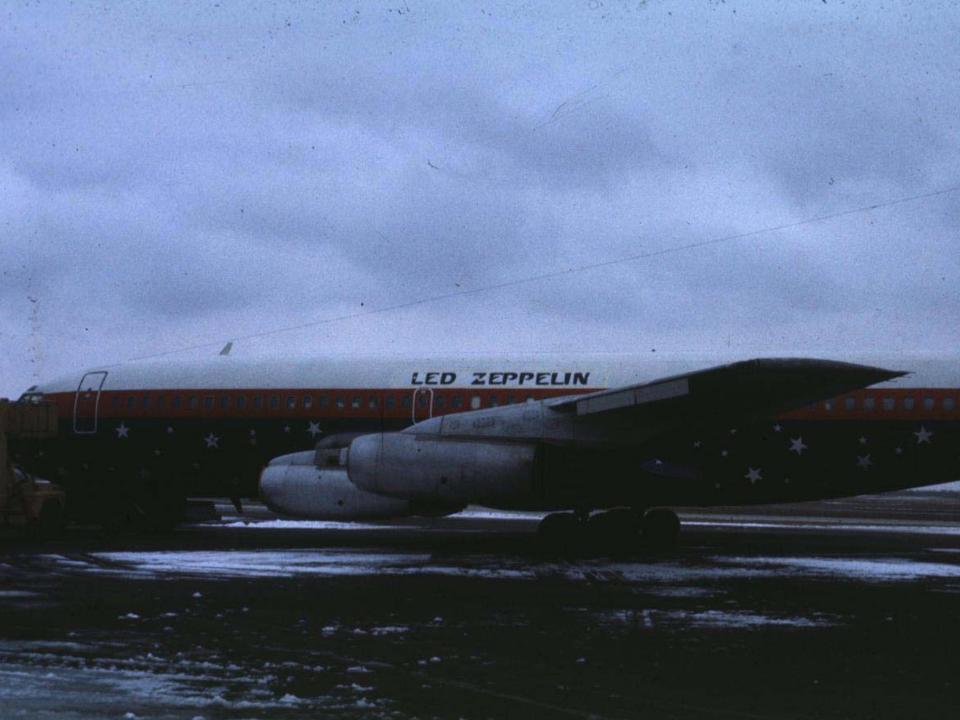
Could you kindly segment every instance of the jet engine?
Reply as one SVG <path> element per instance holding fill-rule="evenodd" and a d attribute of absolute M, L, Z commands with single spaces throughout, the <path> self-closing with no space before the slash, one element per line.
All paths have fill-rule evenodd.
<path fill-rule="evenodd" d="M 466 439 L 451 439 L 400 432 L 365 435 L 353 440 L 346 454 L 346 463 L 349 479 L 358 487 L 373 493 L 418 502 L 475 503 L 493 506 L 523 504 L 534 497 L 541 471 L 540 457 L 535 443 L 504 441 L 488 438 Z"/>
<path fill-rule="evenodd" d="M 407 500 L 383 496 L 360 489 L 349 480 L 345 468 L 318 462 L 318 451 L 307 451 L 281 456 L 271 461 L 261 474 L 259 486 L 261 499 L 273 511 L 283 515 L 300 518 L 335 520 L 353 520 L 398 517 L 416 514 Z"/>

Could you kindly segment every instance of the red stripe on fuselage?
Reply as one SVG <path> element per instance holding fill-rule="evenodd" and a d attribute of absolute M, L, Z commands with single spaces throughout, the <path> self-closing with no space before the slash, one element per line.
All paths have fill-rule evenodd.
<path fill-rule="evenodd" d="M 782 415 L 783 420 L 857 420 L 861 421 L 880 420 L 960 420 L 960 390 L 947 388 L 877 388 L 861 390 L 816 403 Z"/>
<path fill-rule="evenodd" d="M 342 418 L 397 419 L 412 418 L 415 388 L 403 389 L 335 389 L 273 388 L 268 390 L 255 389 L 237 390 L 114 390 L 101 392 L 97 414 L 102 419 L 139 418 Z M 418 418 L 423 419 L 429 414 L 426 405 L 419 405 L 420 399 L 427 403 L 432 396 L 433 416 L 574 394 L 596 392 L 596 387 L 572 391 L 568 388 L 544 389 L 540 388 L 502 389 L 431 388 L 433 393 L 422 387 L 417 397 Z M 72 417 L 76 392 L 46 394 L 43 399 L 55 402 L 61 417 Z"/>
<path fill-rule="evenodd" d="M 139 418 L 331 418 L 406 419 L 412 417 L 414 389 L 316 389 L 291 388 L 287 389 L 205 390 L 113 390 L 101 392 L 97 414 L 102 419 Z M 860 390 L 778 415 L 783 420 L 960 420 L 960 390 L 936 388 L 881 389 Z M 593 392 L 599 388 L 587 388 L 571 392 L 570 388 L 545 389 L 535 388 L 498 389 L 432 388 L 434 416 L 561 396 Z M 76 392 L 46 394 L 45 399 L 56 403 L 61 417 L 73 417 Z M 429 414 L 425 405 L 420 405 L 417 415 L 421 420 Z M 431 394 L 421 390 L 425 403 Z"/>

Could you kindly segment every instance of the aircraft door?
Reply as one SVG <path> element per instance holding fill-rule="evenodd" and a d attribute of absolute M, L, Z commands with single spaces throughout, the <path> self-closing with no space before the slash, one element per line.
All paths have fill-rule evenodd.
<path fill-rule="evenodd" d="M 107 375 L 107 371 L 98 371 L 85 374 L 81 380 L 75 396 L 73 427 L 75 434 L 95 434 L 98 426 L 98 419 L 99 401 L 103 384 Z"/>
<path fill-rule="evenodd" d="M 420 386 L 413 391 L 412 414 L 412 420 L 414 424 L 428 419 L 432 417 L 433 411 L 434 392 L 432 388 L 428 387 Z"/>

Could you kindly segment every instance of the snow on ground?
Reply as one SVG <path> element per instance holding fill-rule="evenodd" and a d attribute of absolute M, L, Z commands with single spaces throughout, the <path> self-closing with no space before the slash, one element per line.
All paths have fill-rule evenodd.
<path fill-rule="evenodd" d="M 429 555 L 413 553 L 382 554 L 378 553 L 292 549 L 279 551 L 270 550 L 256 551 L 181 551 L 113 552 L 95 553 L 94 557 L 108 563 L 108 567 L 94 566 L 99 571 L 123 573 L 126 569 L 153 574 L 182 574 L 220 577 L 291 577 L 299 575 L 363 575 L 394 571 L 400 572 L 407 568 L 416 568 L 428 563 Z"/>
<path fill-rule="evenodd" d="M 777 616 L 755 612 L 734 610 L 671 610 L 646 609 L 638 611 L 617 610 L 606 614 L 601 620 L 608 624 L 651 628 L 669 626 L 746 629 L 776 626 L 783 627 L 825 627 L 836 623 L 835 619 L 819 616 L 812 617 L 792 616 Z"/>
<path fill-rule="evenodd" d="M 724 527 L 750 529 L 782 529 L 786 527 L 790 529 L 819 530 L 826 532 L 890 532 L 921 535 L 941 535 L 956 536 L 960 535 L 960 525 L 919 525 L 895 523 L 857 522 L 831 522 L 827 523 L 780 521 L 774 522 L 727 520 L 693 520 L 683 519 L 683 525 L 693 527 Z"/>
<path fill-rule="evenodd" d="M 355 707 L 359 694 L 370 689 L 357 686 L 339 686 L 340 692 L 301 697 L 286 688 L 283 678 L 289 673 L 345 672 L 297 662 L 273 663 L 232 662 L 213 652 L 198 648 L 196 657 L 185 657 L 181 652 L 171 655 L 143 653 L 132 656 L 115 655 L 107 648 L 77 644 L 0 641 L 0 717 L 50 717 L 62 720 L 96 717 L 128 717 L 127 713 L 151 718 L 220 717 L 240 712 L 240 717 L 265 717 L 284 716 L 281 711 L 294 708 L 311 716 L 330 717 L 338 710 L 349 710 Z M 58 712 L 34 713 L 37 708 L 48 710 L 50 697 L 57 697 Z M 369 708 L 384 709 L 388 701 L 367 698 Z"/>
<path fill-rule="evenodd" d="M 223 523 L 223 527 L 229 528 L 274 530 L 279 529 L 316 530 L 396 530 L 398 526 L 387 524 L 373 524 L 358 522 L 280 519 L 251 521 L 232 521 Z"/>
<path fill-rule="evenodd" d="M 259 520 L 232 519 L 222 524 L 223 527 L 240 529 L 266 529 L 327 530 L 394 530 L 403 526 L 387 521 L 381 523 L 342 521 L 312 520 L 279 518 Z M 537 523 L 546 513 L 539 512 L 503 511 L 475 507 L 471 507 L 446 517 L 454 519 L 511 521 Z"/>
<path fill-rule="evenodd" d="M 633 562 L 598 559 L 583 559 L 572 562 L 533 560 L 519 556 L 472 555 L 456 563 L 421 552 L 387 552 L 320 549 L 185 551 L 136 551 L 92 553 L 88 564 L 53 554 L 44 557 L 63 571 L 145 577 L 172 575 L 220 579 L 313 576 L 444 576 L 498 580 L 529 581 L 557 579 L 570 582 L 606 582 L 627 583 L 659 593 L 700 592 L 704 586 L 726 581 L 781 576 L 788 573 L 797 576 L 843 576 L 865 581 L 910 581 L 918 579 L 960 577 L 960 564 L 907 560 L 894 557 L 869 558 L 835 557 L 717 556 L 698 561 L 644 559 Z"/>
<path fill-rule="evenodd" d="M 952 482 L 935 485 L 911 488 L 907 491 L 911 492 L 916 491 L 955 493 L 960 494 L 960 480 Z"/>
<path fill-rule="evenodd" d="M 757 566 L 767 568 L 780 568 L 796 573 L 847 577 L 865 581 L 888 581 L 917 580 L 931 578 L 960 578 L 960 565 L 890 558 L 867 559 L 863 558 L 797 557 L 719 557 L 714 559 L 719 563 Z"/>

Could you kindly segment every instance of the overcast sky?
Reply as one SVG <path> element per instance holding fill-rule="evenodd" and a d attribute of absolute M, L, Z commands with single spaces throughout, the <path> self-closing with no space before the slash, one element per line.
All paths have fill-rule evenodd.
<path fill-rule="evenodd" d="M 954 2 L 702 2 L 436 3 L 396 0 L 385 3 L 4 3 L 0 12 L 0 395 L 16 395 L 33 382 L 77 368 L 212 342 L 175 358 L 212 354 L 228 339 L 772 227 L 960 186 L 960 12 Z M 747 355 L 758 348 L 819 355 L 874 348 L 956 350 L 960 332 L 960 191 L 710 245 L 235 343 L 237 356 L 342 353 L 719 350 Z"/>

